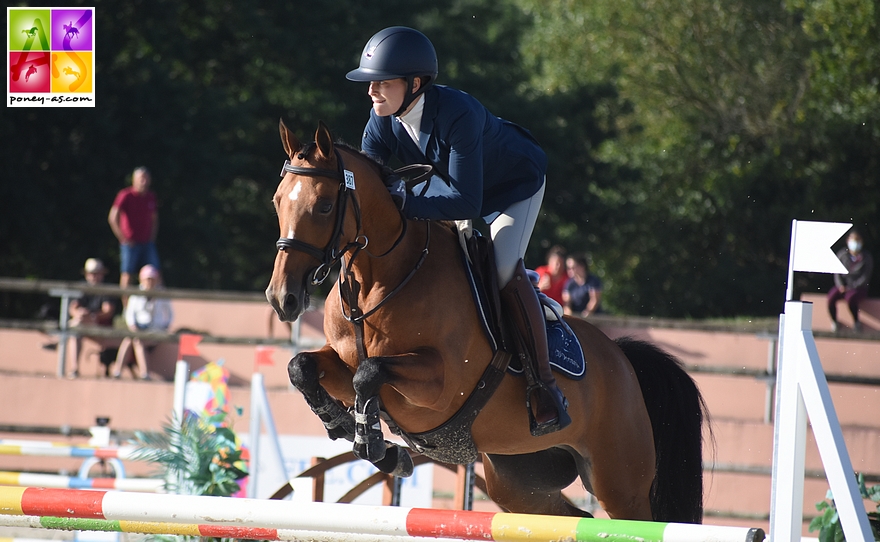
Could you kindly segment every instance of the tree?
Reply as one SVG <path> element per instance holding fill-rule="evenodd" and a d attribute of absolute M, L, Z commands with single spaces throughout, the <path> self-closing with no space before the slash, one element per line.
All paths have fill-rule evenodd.
<path fill-rule="evenodd" d="M 782 303 L 788 251 L 789 224 L 792 218 L 866 222 L 877 205 L 849 190 L 828 198 L 841 176 L 856 177 L 850 185 L 876 186 L 876 167 L 868 161 L 863 145 L 877 147 L 876 133 L 854 146 L 849 131 L 866 136 L 853 119 L 817 114 L 835 109 L 834 102 L 861 103 L 860 113 L 876 105 L 876 53 L 855 61 L 860 46 L 874 52 L 877 21 L 869 2 L 854 0 L 844 7 L 831 2 L 769 3 L 758 0 L 655 0 L 647 2 L 571 1 L 558 3 L 522 0 L 538 22 L 525 50 L 536 69 L 535 88 L 565 89 L 587 81 L 612 83 L 631 107 L 631 114 L 615 116 L 617 137 L 606 139 L 593 156 L 621 177 L 605 189 L 588 191 L 620 219 L 609 229 L 592 220 L 586 227 L 599 238 L 593 243 L 577 228 L 569 227 L 565 243 L 591 247 L 600 270 L 613 277 L 605 297 L 614 308 L 630 313 L 672 316 L 695 316 L 778 313 Z M 823 63 L 836 65 L 839 77 L 851 77 L 860 100 L 845 98 L 848 91 L 828 82 Z M 847 13 L 857 5 L 857 23 L 849 27 Z M 578 224 L 577 217 L 567 213 L 559 223 Z"/>

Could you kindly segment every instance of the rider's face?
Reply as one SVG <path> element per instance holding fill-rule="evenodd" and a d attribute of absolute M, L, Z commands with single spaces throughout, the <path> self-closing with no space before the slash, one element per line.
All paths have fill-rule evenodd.
<path fill-rule="evenodd" d="M 368 93 L 372 100 L 373 104 L 373 109 L 378 116 L 386 116 L 393 115 L 402 105 L 407 88 L 406 80 L 402 78 L 387 80 L 370 82 Z"/>

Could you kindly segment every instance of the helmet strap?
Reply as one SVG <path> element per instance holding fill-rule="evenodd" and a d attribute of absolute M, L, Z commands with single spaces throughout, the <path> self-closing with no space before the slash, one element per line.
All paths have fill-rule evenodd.
<path fill-rule="evenodd" d="M 432 78 L 428 78 L 428 81 L 421 85 L 418 91 L 414 93 L 412 92 L 415 78 L 419 76 L 406 76 L 407 87 L 405 93 L 404 99 L 400 107 L 393 115 L 397 117 L 401 116 L 417 98 L 430 88 L 433 83 Z"/>

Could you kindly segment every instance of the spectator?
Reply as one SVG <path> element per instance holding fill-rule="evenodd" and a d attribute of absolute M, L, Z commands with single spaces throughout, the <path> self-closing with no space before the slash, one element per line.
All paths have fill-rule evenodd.
<path fill-rule="evenodd" d="M 141 268 L 139 275 L 140 287 L 144 295 L 131 295 L 125 310 L 125 320 L 128 327 L 131 331 L 167 331 L 170 326 L 173 315 L 170 300 L 166 298 L 156 298 L 149 296 L 149 291 L 161 287 L 161 277 L 157 268 L 148 264 Z M 143 380 L 150 380 L 146 354 L 147 348 L 154 345 L 147 345 L 139 338 L 125 337 L 120 346 L 113 374 L 113 378 L 120 378 L 122 370 L 125 366 L 130 364 L 130 356 L 133 351 L 137 369 L 136 376 Z"/>
<path fill-rule="evenodd" d="M 86 293 L 79 298 L 71 301 L 69 312 L 70 318 L 69 323 L 71 327 L 81 328 L 94 327 L 111 327 L 117 308 L 116 299 L 108 295 Z M 73 378 L 78 377 L 83 351 L 83 339 L 88 339 L 97 343 L 102 350 L 115 345 L 115 341 L 111 339 L 105 339 L 78 334 L 71 338 L 72 364 L 72 370 L 68 377 Z M 102 283 L 106 274 L 106 268 L 101 260 L 94 258 L 88 258 L 85 263 L 83 271 L 88 285 L 98 285 Z"/>
<path fill-rule="evenodd" d="M 589 273 L 587 258 L 583 255 L 572 255 L 566 259 L 566 268 L 569 278 L 563 290 L 563 303 L 565 314 L 586 317 L 601 311 L 602 284 L 598 277 Z"/>
<path fill-rule="evenodd" d="M 845 275 L 839 274 L 834 275 L 835 286 L 829 291 L 827 298 L 828 309 L 832 322 L 832 331 L 837 332 L 839 328 L 836 305 L 838 300 L 845 298 L 854 321 L 854 330 L 860 332 L 862 327 L 859 317 L 859 303 L 868 296 L 869 282 L 873 269 L 873 259 L 871 254 L 863 248 L 863 240 L 861 234 L 855 229 L 848 234 L 846 247 L 839 251 L 837 256 L 849 272 Z"/>
<path fill-rule="evenodd" d="M 566 252 L 563 247 L 556 245 L 547 252 L 545 265 L 540 266 L 535 270 L 539 276 L 538 287 L 541 292 L 561 304 L 563 288 L 568 280 L 568 276 L 565 268 Z"/>
<path fill-rule="evenodd" d="M 131 275 L 143 266 L 149 264 L 156 268 L 160 267 L 155 241 L 158 228 L 157 202 L 155 193 L 150 190 L 151 179 L 150 172 L 144 167 L 139 167 L 132 172 L 132 186 L 121 190 L 117 195 L 111 207 L 108 217 L 109 224 L 120 245 L 120 258 L 121 262 L 120 287 L 125 288 L 130 285 Z"/>

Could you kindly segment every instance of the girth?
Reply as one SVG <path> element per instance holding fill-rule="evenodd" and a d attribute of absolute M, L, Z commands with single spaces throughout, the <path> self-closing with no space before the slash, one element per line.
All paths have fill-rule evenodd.
<path fill-rule="evenodd" d="M 424 432 L 411 434 L 402 430 L 384 410 L 381 414 L 392 433 L 399 436 L 413 449 L 437 461 L 445 463 L 466 465 L 477 460 L 478 451 L 472 437 L 471 428 L 476 418 L 497 389 L 504 377 L 511 358 L 509 353 L 499 349 L 495 353 L 491 362 L 486 368 L 476 386 L 460 409 L 448 420 L 437 428 Z"/>

